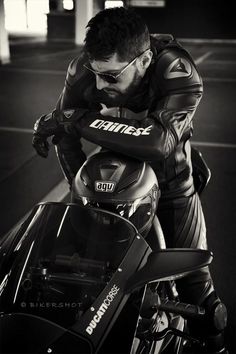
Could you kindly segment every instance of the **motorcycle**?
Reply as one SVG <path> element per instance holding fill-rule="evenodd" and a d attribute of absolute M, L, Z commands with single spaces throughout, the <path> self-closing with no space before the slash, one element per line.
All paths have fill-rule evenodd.
<path fill-rule="evenodd" d="M 178 295 L 175 288 L 175 280 L 211 263 L 212 259 L 211 252 L 198 249 L 166 249 L 158 220 L 154 220 L 160 240 L 160 250 L 154 252 L 132 223 L 125 218 L 109 211 L 94 207 L 86 207 L 73 203 L 62 203 L 47 202 L 36 205 L 23 224 L 18 226 L 0 241 L 0 353 L 81 353 L 120 354 L 130 353 L 134 354 L 181 353 L 187 341 L 193 342 L 198 340 L 190 337 L 186 330 L 186 318 L 204 316 L 204 309 L 197 306 L 178 302 Z M 202 187 L 202 176 L 198 181 Z"/>

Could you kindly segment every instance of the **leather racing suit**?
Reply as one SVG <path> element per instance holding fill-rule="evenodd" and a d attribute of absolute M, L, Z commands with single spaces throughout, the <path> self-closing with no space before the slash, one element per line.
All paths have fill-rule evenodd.
<path fill-rule="evenodd" d="M 61 110 L 72 109 L 81 110 L 81 117 L 78 121 L 76 128 L 77 132 L 73 134 L 68 134 L 61 139 L 57 146 L 57 153 L 63 171 L 70 183 L 80 167 L 86 158 L 81 145 L 81 137 L 90 141 L 106 149 L 113 150 L 150 163 L 157 175 L 161 191 L 161 196 L 157 212 L 166 239 L 167 247 L 187 247 L 206 248 L 206 229 L 199 196 L 195 193 L 192 175 L 191 150 L 190 139 L 193 129 L 193 117 L 203 93 L 203 87 L 201 78 L 192 59 L 186 50 L 170 36 L 153 35 L 151 39 L 151 47 L 153 54 L 152 62 L 145 74 L 135 94 L 131 97 L 121 106 L 114 108 L 104 94 L 96 89 L 96 82 L 94 74 L 85 69 L 82 65 L 88 61 L 84 52 L 70 63 L 67 74 L 65 85 L 57 104 L 57 109 Z M 198 304 L 204 304 L 208 302 L 209 296 L 215 293 L 208 267 L 204 268 L 179 281 L 177 285 L 181 300 Z M 211 312 L 212 301 L 209 307 Z M 207 329 L 211 331 L 210 324 Z"/>
<path fill-rule="evenodd" d="M 129 155 L 138 159 L 149 161 L 157 174 L 162 193 L 178 196 L 188 195 L 192 194 L 192 179 L 191 152 L 189 139 L 192 134 L 192 119 L 203 93 L 202 81 L 192 60 L 187 52 L 178 44 L 170 38 L 164 40 L 152 36 L 151 39 L 153 55 L 153 59 L 135 95 L 129 98 L 125 105 L 112 108 L 109 103 L 109 99 L 96 89 L 95 76 L 82 66 L 88 61 L 84 54 L 70 62 L 68 70 L 65 85 L 57 104 L 58 109 L 63 110 L 72 108 L 81 109 L 82 113 L 87 110 L 83 120 L 78 123 L 78 129 L 82 137 L 106 148 Z M 63 170 L 70 183 L 80 166 L 81 162 L 85 160 L 78 137 L 70 135 L 63 138 L 58 145 L 58 154 Z M 104 105 L 107 109 L 106 117 L 99 112 Z"/>

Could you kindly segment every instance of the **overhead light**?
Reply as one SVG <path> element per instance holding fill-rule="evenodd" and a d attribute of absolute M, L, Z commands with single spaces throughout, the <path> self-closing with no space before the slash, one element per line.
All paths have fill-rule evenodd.
<path fill-rule="evenodd" d="M 74 9 L 74 5 L 73 0 L 63 0 L 63 8 L 66 10 L 72 10 Z"/>
<path fill-rule="evenodd" d="M 138 7 L 147 7 L 145 8 L 152 7 L 165 7 L 166 3 L 166 1 L 164 0 L 130 0 L 129 2 L 129 6 Z"/>
<path fill-rule="evenodd" d="M 119 7 L 123 7 L 124 5 L 124 1 L 119 1 L 111 0 L 109 1 L 105 1 L 105 9 L 108 8 Z"/>

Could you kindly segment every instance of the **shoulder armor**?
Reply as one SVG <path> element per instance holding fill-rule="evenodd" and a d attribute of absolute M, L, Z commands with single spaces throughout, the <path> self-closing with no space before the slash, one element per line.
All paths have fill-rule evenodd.
<path fill-rule="evenodd" d="M 154 39 L 158 41 L 164 42 L 168 42 L 173 40 L 174 38 L 172 34 L 163 34 L 155 33 L 150 35 L 151 39 Z"/>
<path fill-rule="evenodd" d="M 191 57 L 184 49 L 178 48 L 165 48 L 158 56 L 154 65 L 156 65 L 155 71 L 156 75 L 156 79 L 159 84 L 161 90 L 164 95 L 170 91 L 183 90 L 187 88 L 196 90 L 196 88 L 202 92 L 202 80 Z"/>
<path fill-rule="evenodd" d="M 86 58 L 84 54 L 83 53 L 78 57 L 74 58 L 70 63 L 68 67 L 66 78 L 66 83 L 68 86 L 72 86 L 79 80 L 84 77 L 85 71 L 83 64 L 86 62 Z"/>

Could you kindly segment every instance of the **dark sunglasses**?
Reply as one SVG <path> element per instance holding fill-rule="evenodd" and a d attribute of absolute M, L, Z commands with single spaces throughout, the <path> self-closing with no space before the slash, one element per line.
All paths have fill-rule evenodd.
<path fill-rule="evenodd" d="M 90 66 L 89 68 L 86 64 L 82 65 L 88 70 L 98 76 L 103 80 L 109 83 L 114 83 L 114 84 L 118 82 L 119 77 L 131 66 L 139 57 L 147 51 L 149 50 L 149 48 L 147 49 L 137 56 L 122 69 L 119 73 L 115 74 L 105 73 L 93 70 Z"/>

